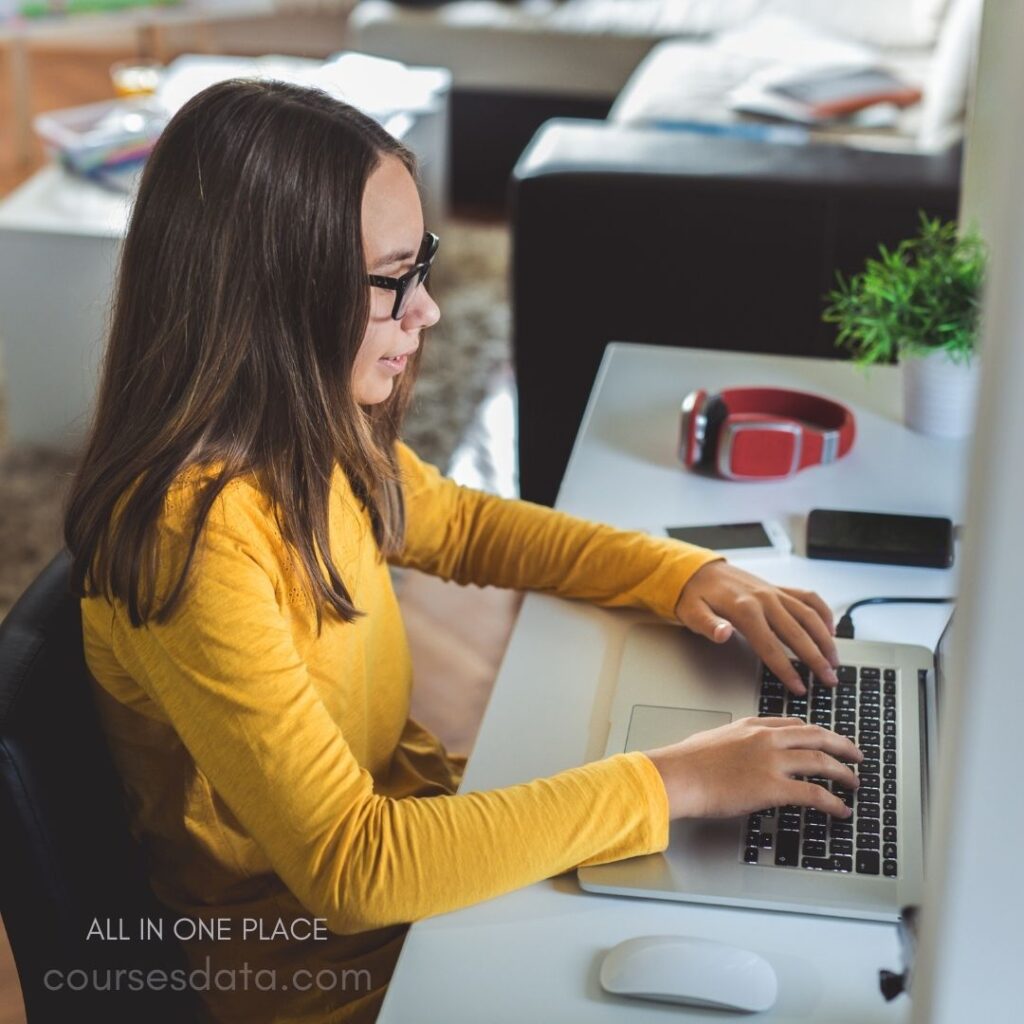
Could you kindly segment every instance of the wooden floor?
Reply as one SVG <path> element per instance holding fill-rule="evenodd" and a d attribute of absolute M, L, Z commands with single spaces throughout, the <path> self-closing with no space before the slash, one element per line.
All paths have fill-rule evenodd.
<path fill-rule="evenodd" d="M 397 587 L 416 670 L 412 716 L 438 734 L 452 752 L 469 754 L 518 610 L 520 595 L 492 589 L 464 588 L 413 572 L 405 572 Z M 33 57 L 33 108 L 38 112 L 102 100 L 112 95 L 107 69 L 114 60 L 131 55 L 114 51 L 107 53 L 36 52 Z M 4 195 L 39 168 L 45 156 L 37 145 L 31 164 L 19 165 L 14 162 L 12 124 L 6 55 L 0 50 L 0 195 Z M 0 921 L 0 1024 L 25 1024 L 22 1001 L 10 949 Z"/>

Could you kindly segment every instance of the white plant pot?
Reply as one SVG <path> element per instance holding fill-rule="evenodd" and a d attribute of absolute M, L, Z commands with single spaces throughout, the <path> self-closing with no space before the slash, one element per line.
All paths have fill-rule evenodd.
<path fill-rule="evenodd" d="M 968 364 L 954 362 L 942 351 L 922 356 L 908 356 L 901 362 L 904 404 L 904 423 L 911 429 L 930 436 L 948 438 L 962 438 L 973 432 L 979 372 L 979 361 L 976 354 Z"/>

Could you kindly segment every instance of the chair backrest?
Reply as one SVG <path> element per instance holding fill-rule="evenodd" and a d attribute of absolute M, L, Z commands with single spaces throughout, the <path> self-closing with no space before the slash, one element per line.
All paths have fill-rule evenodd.
<path fill-rule="evenodd" d="M 183 952 L 170 930 L 168 913 L 155 899 L 146 879 L 142 853 L 129 831 L 120 781 L 113 767 L 93 702 L 83 651 L 80 604 L 69 588 L 70 557 L 62 551 L 30 586 L 0 625 L 0 909 L 15 957 L 29 1024 L 66 1020 L 174 1022 L 194 1021 L 193 998 L 183 983 L 177 990 L 155 972 L 187 974 Z M 140 938 L 140 922 L 161 922 L 164 938 Z"/>

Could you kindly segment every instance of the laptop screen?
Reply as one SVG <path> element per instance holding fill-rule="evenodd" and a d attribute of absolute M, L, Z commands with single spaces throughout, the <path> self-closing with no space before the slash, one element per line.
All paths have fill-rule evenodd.
<path fill-rule="evenodd" d="M 936 718 L 940 712 L 947 675 L 951 662 L 952 628 L 955 611 L 950 617 L 939 639 L 935 652 L 935 706 Z"/>
<path fill-rule="evenodd" d="M 934 653 L 934 680 L 928 680 L 928 673 L 922 673 L 922 737 L 924 742 L 923 781 L 926 787 L 925 804 L 927 809 L 928 789 L 935 778 L 938 761 L 939 723 L 940 709 L 948 679 L 948 674 L 951 663 L 951 651 L 954 641 L 953 626 L 955 610 L 943 630 Z"/>

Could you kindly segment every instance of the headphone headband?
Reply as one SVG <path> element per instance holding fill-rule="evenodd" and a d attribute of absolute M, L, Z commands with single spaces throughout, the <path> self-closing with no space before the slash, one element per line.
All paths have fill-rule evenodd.
<path fill-rule="evenodd" d="M 725 478 L 741 480 L 785 478 L 810 465 L 827 464 L 844 455 L 852 448 L 856 433 L 853 413 L 846 405 L 818 395 L 786 389 L 746 387 L 726 389 L 710 397 L 704 388 L 691 392 L 682 402 L 679 455 L 685 466 L 712 469 Z"/>

